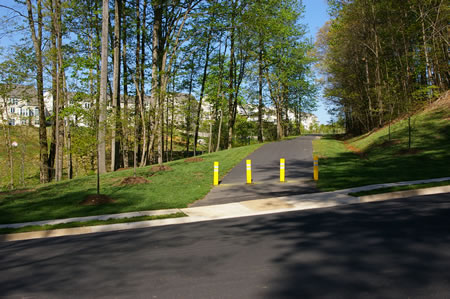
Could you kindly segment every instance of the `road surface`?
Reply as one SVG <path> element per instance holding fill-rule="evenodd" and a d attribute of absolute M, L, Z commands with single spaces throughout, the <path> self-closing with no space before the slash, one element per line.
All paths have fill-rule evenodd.
<path fill-rule="evenodd" d="M 332 208 L 293 212 L 171 226 L 78 236 L 0 243 L 0 297 L 9 298 L 239 298 L 448 298 L 450 290 L 450 193 L 372 203 L 351 205 Z"/>
<path fill-rule="evenodd" d="M 303 194 L 317 192 L 313 179 L 313 153 L 312 142 L 317 136 L 303 136 L 295 139 L 265 144 L 243 160 L 225 176 L 218 187 L 213 188 L 205 198 L 194 203 L 190 206 L 202 206 L 220 204 L 247 200 Z M 252 160 L 252 171 L 253 185 L 246 185 L 246 159 Z M 285 158 L 286 170 L 286 183 L 280 183 L 280 159 Z"/>

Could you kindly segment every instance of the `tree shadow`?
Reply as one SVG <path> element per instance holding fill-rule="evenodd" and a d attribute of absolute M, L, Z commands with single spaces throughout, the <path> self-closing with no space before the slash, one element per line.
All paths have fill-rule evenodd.
<path fill-rule="evenodd" d="M 3 296 L 72 297 L 128 297 L 197 298 L 201 297 L 240 298 L 398 298 L 438 296 L 448 294 L 450 238 L 448 231 L 450 215 L 450 194 L 373 203 L 343 206 L 335 208 L 277 214 L 145 229 L 46 239 L 0 243 L 0 260 L 3 272 L 8 274 L 0 276 L 0 287 Z"/>

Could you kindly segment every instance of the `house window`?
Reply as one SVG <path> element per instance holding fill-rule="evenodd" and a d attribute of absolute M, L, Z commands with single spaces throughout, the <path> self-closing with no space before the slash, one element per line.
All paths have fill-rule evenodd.
<path fill-rule="evenodd" d="M 89 109 L 90 109 L 91 105 L 90 103 L 84 103 L 84 108 Z"/>
<path fill-rule="evenodd" d="M 39 110 L 38 107 L 35 107 L 34 111 L 36 116 L 40 115 L 39 114 Z"/>
<path fill-rule="evenodd" d="M 15 113 L 15 107 L 11 107 L 10 109 L 10 113 Z"/>
<path fill-rule="evenodd" d="M 39 119 L 40 118 L 36 118 L 34 122 L 36 124 L 34 125 L 39 125 L 40 124 Z"/>
<path fill-rule="evenodd" d="M 28 112 L 29 116 L 34 116 L 34 114 L 32 110 L 33 109 L 28 109 Z"/>
<path fill-rule="evenodd" d="M 21 120 L 21 124 L 24 125 L 28 124 L 27 123 L 27 121 L 25 120 Z"/>
<path fill-rule="evenodd" d="M 9 119 L 8 123 L 10 126 L 14 126 L 15 124 L 15 119 Z"/>

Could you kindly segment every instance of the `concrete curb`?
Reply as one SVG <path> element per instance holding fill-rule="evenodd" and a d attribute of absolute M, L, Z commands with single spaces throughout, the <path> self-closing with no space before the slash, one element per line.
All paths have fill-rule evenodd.
<path fill-rule="evenodd" d="M 53 220 L 62 223 L 67 222 L 72 219 L 84 219 L 89 218 L 89 220 L 119 218 L 132 217 L 148 215 L 160 215 L 181 212 L 185 213 L 189 217 L 173 218 L 126 223 L 73 228 L 31 232 L 0 235 L 0 241 L 13 241 L 84 234 L 117 231 L 131 229 L 144 228 L 207 221 L 278 213 L 303 210 L 334 207 L 337 206 L 372 202 L 403 198 L 413 196 L 436 194 L 450 192 L 450 186 L 436 187 L 421 189 L 402 191 L 358 197 L 349 196 L 348 193 L 362 191 L 361 187 L 330 192 L 295 195 L 293 196 L 244 201 L 240 202 L 191 208 L 136 212 L 129 213 L 73 218 L 67 219 Z M 392 186 L 405 185 L 406 182 L 366 186 L 369 190 Z M 449 177 L 444 179 L 435 179 L 431 181 L 441 181 L 450 179 Z M 412 181 L 416 184 L 424 181 Z M 43 221 L 47 224 L 51 221 Z M 31 224 L 23 223 L 23 226 Z"/>
<path fill-rule="evenodd" d="M 415 196 L 437 194 L 450 192 L 450 186 L 439 186 L 435 187 L 420 189 L 400 191 L 378 194 L 363 196 L 359 199 L 363 202 L 382 201 L 383 200 L 398 199 Z"/>
<path fill-rule="evenodd" d="M 164 210 L 142 211 L 125 213 L 115 214 L 100 215 L 94 216 L 78 217 L 61 219 L 51 220 L 47 220 L 31 222 L 20 223 L 6 224 L 1 224 L 0 228 L 19 228 L 21 227 L 39 225 L 37 226 L 48 225 L 52 225 L 65 223 L 76 222 L 83 222 L 95 220 L 121 219 L 125 218 L 129 218 L 143 216 L 152 216 L 172 214 L 176 213 L 181 212 L 180 209 L 168 209 Z"/>

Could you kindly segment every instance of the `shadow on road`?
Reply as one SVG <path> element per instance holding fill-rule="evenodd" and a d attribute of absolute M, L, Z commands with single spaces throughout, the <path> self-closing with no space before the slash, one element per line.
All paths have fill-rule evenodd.
<path fill-rule="evenodd" d="M 334 208 L 251 217 L 110 233 L 6 243 L 0 243 L 0 259 L 2 270 L 0 285 L 2 296 L 73 297 L 113 297 L 204 298 L 371 298 L 445 298 L 450 292 L 450 234 L 450 194 L 417 197 L 409 199 L 345 206 Z"/>

